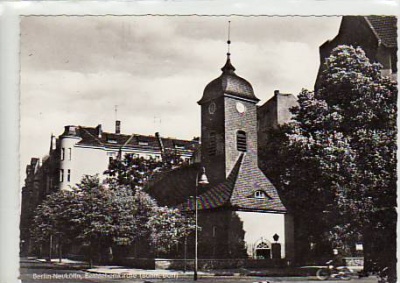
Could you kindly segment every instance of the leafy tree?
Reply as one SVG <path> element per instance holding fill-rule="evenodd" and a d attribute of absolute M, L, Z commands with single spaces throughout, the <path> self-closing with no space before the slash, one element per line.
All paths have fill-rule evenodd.
<path fill-rule="evenodd" d="M 37 208 L 35 219 L 35 227 L 32 232 L 33 238 L 42 243 L 47 241 L 50 235 L 61 235 L 65 238 L 76 243 L 80 243 L 88 247 L 90 263 L 91 265 L 95 254 L 100 255 L 102 249 L 111 247 L 114 243 L 123 244 L 129 244 L 142 234 L 138 219 L 134 216 L 137 212 L 137 207 L 132 191 L 122 188 L 117 189 L 101 184 L 98 176 L 84 176 L 82 180 L 73 191 L 60 191 L 52 194 Z"/>
<path fill-rule="evenodd" d="M 102 256 L 101 250 L 110 249 L 114 243 L 123 244 L 129 244 L 137 238 L 141 232 L 140 226 L 138 220 L 135 216 L 137 207 L 135 204 L 132 191 L 122 188 L 116 188 L 101 184 L 98 176 L 85 176 L 74 191 L 77 201 L 75 209 L 71 211 L 70 216 L 74 226 L 79 227 L 79 232 L 77 239 L 88 246 L 89 250 L 90 261 L 92 262 L 95 252 Z"/>
<path fill-rule="evenodd" d="M 149 217 L 147 225 L 149 229 L 150 233 L 150 244 L 159 252 L 168 252 L 173 246 L 178 244 L 182 238 L 189 235 L 195 228 L 193 221 L 191 218 L 184 217 L 178 209 L 171 208 L 165 207 L 157 207 L 154 211 L 154 213 Z"/>
<path fill-rule="evenodd" d="M 125 155 L 123 159 L 116 158 L 111 161 L 108 169 L 103 173 L 109 177 L 105 181 L 112 186 L 128 189 L 132 190 L 137 209 L 135 216 L 141 228 L 141 234 L 137 241 L 147 241 L 156 253 L 166 253 L 183 238 L 189 234 L 194 228 L 193 219 L 181 213 L 178 209 L 158 206 L 156 201 L 148 194 L 145 191 L 153 180 L 172 170 L 184 165 L 185 163 L 180 157 L 170 153 L 163 154 L 163 159 L 159 160 L 152 158 L 146 159 L 142 157 L 136 157 L 131 154 Z"/>
<path fill-rule="evenodd" d="M 167 162 L 161 162 L 154 159 L 148 160 L 127 155 L 123 160 L 114 160 L 110 165 L 109 169 L 105 172 L 108 176 L 105 183 L 101 183 L 98 176 L 84 176 L 80 183 L 71 191 L 59 191 L 49 196 L 37 210 L 35 214 L 35 228 L 32 232 L 33 238 L 40 243 L 46 243 L 51 235 L 61 236 L 75 243 L 80 243 L 87 247 L 91 265 L 97 253 L 100 261 L 105 250 L 110 250 L 115 245 L 129 245 L 136 242 L 147 242 L 157 252 L 166 252 L 193 229 L 193 220 L 183 215 L 176 209 L 158 206 L 155 200 L 148 195 L 143 189 L 156 172 L 166 172 L 178 166 L 182 162 L 171 157 Z"/>
<path fill-rule="evenodd" d="M 320 87 L 315 93 L 304 90 L 298 96 L 299 106 L 292 109 L 294 121 L 270 132 L 269 146 L 263 151 L 265 171 L 280 189 L 289 208 L 298 216 L 302 228 L 297 235 L 305 240 L 311 238 L 320 242 L 325 238 L 330 240 L 331 247 L 339 247 L 347 253 L 354 247 L 354 242 L 364 240 L 366 260 L 373 260 L 381 267 L 395 264 L 396 190 L 396 110 L 397 88 L 396 83 L 380 75 L 380 64 L 371 63 L 362 49 L 349 46 L 337 46 L 326 60 Z M 379 238 L 380 246 L 374 246 Z"/>
<path fill-rule="evenodd" d="M 107 170 L 103 173 L 108 176 L 107 182 L 129 187 L 134 191 L 137 189 L 144 189 L 150 180 L 156 177 L 159 173 L 167 172 L 184 164 L 183 160 L 179 156 L 168 153 L 163 155 L 163 160 L 157 159 L 151 157 L 147 159 L 142 157 L 137 157 L 132 154 L 127 154 L 122 158 L 116 158 L 111 160 Z"/>
<path fill-rule="evenodd" d="M 69 244 L 74 236 L 78 233 L 71 224 L 71 219 L 69 215 L 72 207 L 76 205 L 76 200 L 73 194 L 68 191 L 58 191 L 48 196 L 46 200 L 36 208 L 31 232 L 32 238 L 40 247 L 48 243 L 50 237 L 57 237 L 59 241 L 59 245 L 62 243 Z M 61 247 L 59 247 L 59 251 L 61 254 Z"/>

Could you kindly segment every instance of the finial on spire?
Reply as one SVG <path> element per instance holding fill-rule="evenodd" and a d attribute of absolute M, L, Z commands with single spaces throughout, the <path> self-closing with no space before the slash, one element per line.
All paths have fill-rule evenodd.
<path fill-rule="evenodd" d="M 228 21 L 228 38 L 227 42 L 228 46 L 228 51 L 227 53 L 228 59 L 231 54 L 230 53 L 230 46 L 231 42 L 230 37 L 230 25 L 231 21 Z"/>
<path fill-rule="evenodd" d="M 231 56 L 230 50 L 230 46 L 231 42 L 230 37 L 230 25 L 231 21 L 228 21 L 228 40 L 227 42 L 228 46 L 227 59 L 226 64 L 222 68 L 221 70 L 225 73 L 232 73 L 236 70 L 235 69 L 232 65 L 230 61 L 230 54 Z"/>

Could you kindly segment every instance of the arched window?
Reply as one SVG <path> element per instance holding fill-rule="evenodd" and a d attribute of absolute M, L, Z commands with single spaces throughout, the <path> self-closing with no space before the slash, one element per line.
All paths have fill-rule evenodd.
<path fill-rule="evenodd" d="M 213 156 L 216 155 L 216 133 L 214 132 L 210 132 L 209 135 L 209 141 L 208 152 L 209 156 Z"/>
<path fill-rule="evenodd" d="M 246 152 L 247 150 L 247 143 L 246 132 L 245 132 L 241 130 L 237 132 L 237 150 L 242 152 Z"/>
<path fill-rule="evenodd" d="M 255 258 L 262 259 L 270 259 L 271 257 L 271 245 L 268 241 L 262 240 L 262 241 L 255 245 Z"/>

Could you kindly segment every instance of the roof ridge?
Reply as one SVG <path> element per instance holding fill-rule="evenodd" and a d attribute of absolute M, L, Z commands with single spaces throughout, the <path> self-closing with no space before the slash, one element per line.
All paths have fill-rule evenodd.
<path fill-rule="evenodd" d="M 367 23 L 368 26 L 375 36 L 378 41 L 379 44 L 383 43 L 382 42 L 382 40 L 377 32 L 371 22 L 368 18 L 368 16 L 365 16 L 363 17 Z"/>
<path fill-rule="evenodd" d="M 113 132 L 103 131 L 102 132 L 103 134 L 108 135 L 124 136 L 128 137 L 128 140 L 122 145 L 125 146 L 136 136 L 139 137 L 143 137 L 156 139 L 156 135 L 146 134 L 135 133 L 129 134 L 122 134 L 124 133 L 118 134 Z M 173 141 L 179 141 L 198 144 L 198 142 L 193 140 L 194 139 L 185 139 L 173 137 L 163 137 L 161 136 L 162 139 Z M 84 126 L 79 125 L 78 127 L 93 137 L 96 138 L 95 136 L 91 134 L 89 130 L 96 130 L 96 127 Z M 99 142 L 98 138 L 97 139 Z"/>
<path fill-rule="evenodd" d="M 222 207 L 227 204 L 231 198 L 235 182 L 236 182 L 239 170 L 242 164 L 243 154 L 241 154 L 235 164 L 233 168 L 226 179 L 226 180 L 213 186 L 204 192 L 198 195 L 199 207 L 202 210 L 206 210 L 211 208 Z M 177 205 L 178 208 L 186 210 L 193 210 L 194 206 L 193 200 L 188 200 L 188 203 L 181 203 Z M 227 194 L 223 195 L 225 191 Z"/>
<path fill-rule="evenodd" d="M 225 182 L 223 183 L 228 183 L 229 186 L 229 179 L 233 177 L 235 179 L 231 181 L 233 186 L 231 190 L 230 189 L 230 194 L 228 200 L 230 200 L 232 196 L 234 189 L 235 186 L 234 186 L 237 180 L 239 174 L 238 174 L 244 158 L 245 153 L 241 153 L 237 161 L 228 176 Z"/>

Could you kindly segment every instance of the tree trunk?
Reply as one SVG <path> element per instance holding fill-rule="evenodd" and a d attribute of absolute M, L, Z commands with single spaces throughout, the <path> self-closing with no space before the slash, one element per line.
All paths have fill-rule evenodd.
<path fill-rule="evenodd" d="M 59 263 L 63 262 L 62 261 L 62 238 L 59 234 L 58 239 L 58 251 Z"/>

